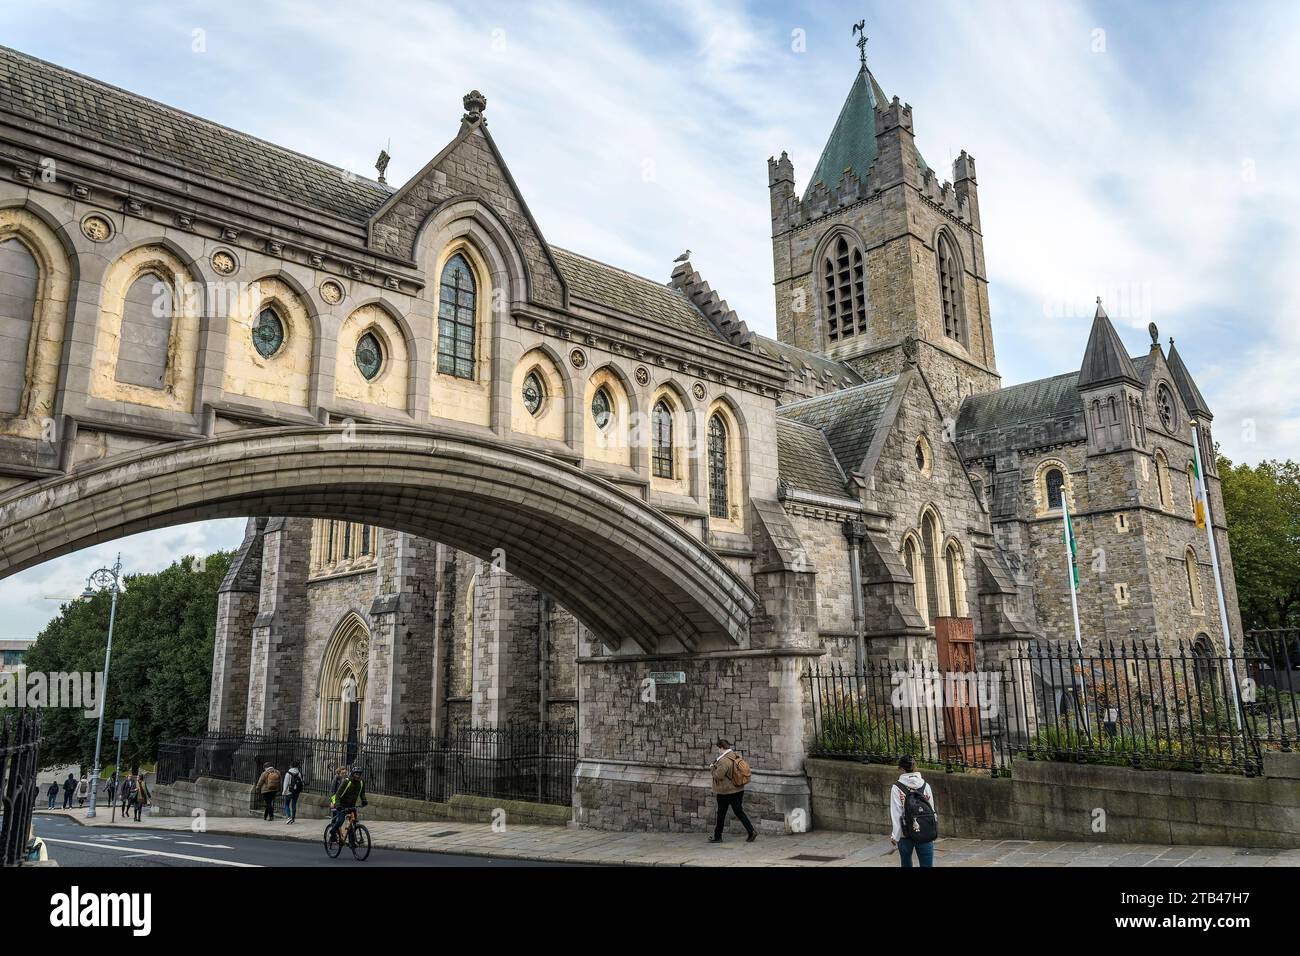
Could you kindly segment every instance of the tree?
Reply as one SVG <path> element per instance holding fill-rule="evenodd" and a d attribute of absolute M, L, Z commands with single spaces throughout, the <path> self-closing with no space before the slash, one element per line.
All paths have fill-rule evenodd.
<path fill-rule="evenodd" d="M 1239 605 L 1246 629 L 1300 626 L 1300 465 L 1293 461 L 1265 461 L 1255 466 L 1234 464 L 1221 455 L 1218 462 Z"/>
<path fill-rule="evenodd" d="M 218 552 L 204 559 L 184 558 L 161 572 L 128 576 L 119 597 L 105 714 L 104 764 L 114 761 L 117 752 L 111 738 L 112 719 L 130 718 L 130 735 L 121 752 L 125 766 L 155 759 L 160 740 L 202 732 L 206 725 L 217 606 L 217 592 L 233 557 L 230 552 Z M 102 671 L 111 596 L 105 591 L 63 606 L 29 650 L 24 663 L 29 672 L 96 672 Z M 94 756 L 97 716 L 87 717 L 81 708 L 50 708 L 43 713 L 41 755 L 43 764 L 82 764 L 89 771 Z"/>

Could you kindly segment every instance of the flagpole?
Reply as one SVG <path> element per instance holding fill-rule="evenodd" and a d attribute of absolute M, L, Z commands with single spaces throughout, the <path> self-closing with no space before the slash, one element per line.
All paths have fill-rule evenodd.
<path fill-rule="evenodd" d="M 1072 540 L 1065 489 L 1063 485 L 1061 492 L 1062 515 L 1065 547 L 1067 556 L 1067 576 L 1069 580 L 1074 631 L 1078 648 L 1082 654 L 1081 632 L 1077 604 L 1075 579 L 1076 563 L 1075 551 Z"/>
<path fill-rule="evenodd" d="M 1232 672 L 1232 685 L 1235 707 L 1236 724 L 1238 729 L 1242 729 L 1241 712 L 1241 703 L 1235 666 L 1233 662 L 1232 647 L 1232 638 L 1224 593 L 1206 481 L 1199 440 L 1198 423 L 1194 420 L 1190 421 L 1195 458 L 1198 488 L 1203 504 L 1207 537 L 1220 616 L 1220 621 L 1230 668 Z"/>

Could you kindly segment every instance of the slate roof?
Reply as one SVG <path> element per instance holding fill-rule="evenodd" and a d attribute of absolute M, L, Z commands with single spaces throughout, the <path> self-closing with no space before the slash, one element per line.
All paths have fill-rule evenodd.
<path fill-rule="evenodd" d="M 846 496 L 846 478 L 832 451 L 825 434 L 819 428 L 790 419 L 777 417 L 777 434 L 779 478 L 800 490 L 822 495 L 842 498 Z"/>
<path fill-rule="evenodd" d="M 1007 387 L 991 392 L 970 396 L 963 402 L 958 418 L 958 434 L 964 437 L 973 434 L 1042 420 L 1071 417 L 1082 414 L 1083 404 L 1078 388 L 1079 372 L 1069 372 L 1054 376 Z M 1153 365 L 1149 355 L 1128 358 L 1136 374 L 1143 384 L 1149 381 Z"/>
<path fill-rule="evenodd" d="M 392 194 L 386 186 L 275 145 L 5 47 L 0 47 L 0 111 L 52 126 L 75 138 L 113 147 L 139 158 L 145 165 L 172 164 L 189 172 L 236 184 L 282 200 L 329 213 L 362 225 Z"/>
<path fill-rule="evenodd" d="M 842 472 L 848 474 L 860 468 L 882 422 L 885 410 L 899 377 L 893 376 L 847 389 L 787 404 L 778 408 L 778 420 L 784 418 L 821 429 Z M 780 464 L 783 475 L 787 466 L 783 460 Z"/>
<path fill-rule="evenodd" d="M 829 372 L 837 386 L 862 384 L 863 380 L 860 374 L 850 366 L 842 362 L 755 333 L 753 340 L 755 350 L 792 368 L 796 376 L 806 367 L 819 379 L 824 379 Z"/>
<path fill-rule="evenodd" d="M 839 185 L 846 169 L 852 168 L 861 181 L 866 181 L 868 172 L 878 155 L 875 120 L 875 109 L 891 102 L 864 63 L 856 76 L 802 198 L 806 201 L 817 182 L 821 181 L 833 192 Z M 927 169 L 926 164 L 918 153 L 922 174 Z"/>
<path fill-rule="evenodd" d="M 1170 348 L 1167 358 L 1170 373 L 1179 392 L 1184 404 L 1192 414 L 1205 416 L 1210 414 L 1207 402 L 1192 378 L 1171 340 Z"/>
<path fill-rule="evenodd" d="M 683 294 L 669 286 L 561 248 L 550 246 L 555 260 L 568 286 L 571 297 L 578 298 L 688 333 L 714 339 L 723 338 L 716 328 Z"/>
<path fill-rule="evenodd" d="M 1077 387 L 1084 388 L 1118 380 L 1138 381 L 1137 372 L 1110 320 L 1101 305 L 1099 299 L 1077 382 Z"/>

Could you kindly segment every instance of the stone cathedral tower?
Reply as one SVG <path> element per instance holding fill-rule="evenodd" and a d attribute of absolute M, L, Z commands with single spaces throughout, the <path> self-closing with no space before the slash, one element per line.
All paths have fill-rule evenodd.
<path fill-rule="evenodd" d="M 803 197 L 794 192 L 794 166 L 787 154 L 768 160 L 778 339 L 784 343 L 844 361 L 869 380 L 898 373 L 913 353 L 946 415 L 955 418 L 962 399 L 1000 387 L 993 347 L 974 158 L 963 151 L 953 165 L 953 183 L 941 183 L 916 148 L 911 106 L 887 99 L 864 59 Z"/>

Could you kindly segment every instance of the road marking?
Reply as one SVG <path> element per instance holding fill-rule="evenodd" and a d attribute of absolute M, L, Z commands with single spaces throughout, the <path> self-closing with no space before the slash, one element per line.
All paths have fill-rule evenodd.
<path fill-rule="evenodd" d="M 46 842 L 113 850 L 139 855 L 151 855 L 191 861 L 246 868 L 261 868 L 261 865 L 236 861 L 223 860 L 192 855 L 152 850 L 141 850 L 137 848 L 116 846 L 110 844 L 45 838 Z"/>
<path fill-rule="evenodd" d="M 188 841 L 174 841 L 178 845 L 188 845 L 208 848 L 233 849 L 231 846 L 219 844 L 211 844 Z"/>

